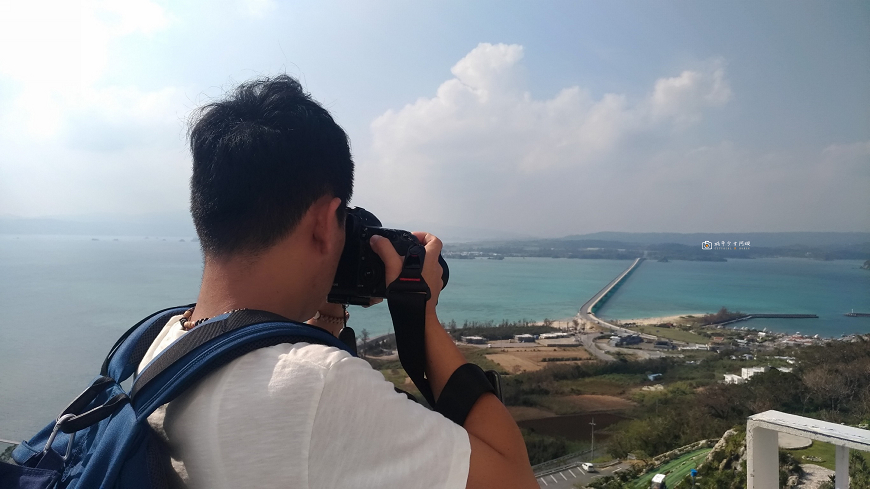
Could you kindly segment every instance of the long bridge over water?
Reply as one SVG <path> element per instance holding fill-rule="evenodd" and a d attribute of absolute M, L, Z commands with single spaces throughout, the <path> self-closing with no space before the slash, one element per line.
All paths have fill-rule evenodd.
<path fill-rule="evenodd" d="M 638 334 L 638 332 L 617 326 L 597 317 L 597 312 L 639 266 L 646 258 L 636 258 L 633 263 L 585 303 L 581 308 L 577 316 L 581 320 L 607 328 L 621 335 L 631 335 Z M 812 318 L 819 318 L 814 314 L 755 314 L 746 314 L 733 318 L 721 323 L 712 324 L 708 326 L 723 326 L 737 322 L 757 318 L 787 318 L 791 319 Z M 639 336 L 647 339 L 658 340 L 656 336 L 641 333 Z M 851 313 L 858 315 L 863 313 Z"/>
<path fill-rule="evenodd" d="M 583 305 L 578 313 L 578 317 L 582 320 L 608 328 L 618 333 L 625 334 L 637 334 L 637 332 L 611 324 L 597 317 L 596 313 L 646 258 L 641 257 L 636 259 L 629 267 L 615 278 Z M 656 336 L 641 334 L 642 337 L 647 337 L 650 339 L 656 339 Z"/>

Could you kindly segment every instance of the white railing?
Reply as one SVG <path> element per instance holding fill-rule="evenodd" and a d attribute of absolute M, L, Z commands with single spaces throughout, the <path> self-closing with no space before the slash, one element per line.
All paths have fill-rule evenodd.
<path fill-rule="evenodd" d="M 747 425 L 747 455 L 748 489 L 769 489 L 779 487 L 778 433 L 786 433 L 833 444 L 836 448 L 835 461 L 836 489 L 848 489 L 849 483 L 848 466 L 850 449 L 870 451 L 870 431 L 852 427 L 779 412 L 771 410 L 748 417 Z"/>

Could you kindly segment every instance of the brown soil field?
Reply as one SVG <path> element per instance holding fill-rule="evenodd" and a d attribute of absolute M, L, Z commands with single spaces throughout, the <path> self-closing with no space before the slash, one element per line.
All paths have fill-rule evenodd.
<path fill-rule="evenodd" d="M 544 366 L 535 362 L 515 355 L 511 353 L 495 353 L 497 354 L 486 355 L 486 358 L 497 363 L 508 372 L 513 373 L 517 373 L 540 370 Z"/>
<path fill-rule="evenodd" d="M 575 395 L 563 397 L 567 400 L 577 405 L 579 409 L 587 412 L 596 411 L 602 411 L 625 410 L 636 406 L 636 403 L 629 400 L 617 397 L 604 395 Z"/>
<path fill-rule="evenodd" d="M 549 417 L 520 421 L 516 423 L 522 428 L 527 428 L 539 433 L 554 436 L 564 437 L 570 440 L 587 441 L 591 439 L 591 427 L 589 423 L 595 421 L 595 437 L 596 441 L 607 439 L 609 434 L 600 431 L 615 423 L 628 419 L 616 413 L 589 413 L 584 414 Z"/>
<path fill-rule="evenodd" d="M 591 355 L 584 348 L 563 348 L 542 347 L 538 348 L 533 348 L 517 350 L 513 349 L 504 349 L 491 354 L 487 354 L 486 358 L 497 363 L 510 373 L 518 373 L 539 370 L 549 365 L 564 364 L 573 364 L 578 362 L 576 360 L 553 362 L 541 362 L 545 358 L 579 358 L 583 360 L 591 359 Z"/>
<path fill-rule="evenodd" d="M 534 419 L 538 419 L 556 416 L 555 414 L 547 410 L 535 407 L 519 406 L 507 406 L 507 409 L 515 421 L 520 421 Z"/>

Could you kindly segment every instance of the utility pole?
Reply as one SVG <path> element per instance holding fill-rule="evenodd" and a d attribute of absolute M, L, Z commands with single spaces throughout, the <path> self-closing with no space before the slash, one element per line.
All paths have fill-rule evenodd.
<path fill-rule="evenodd" d="M 593 417 L 590 424 L 591 426 L 591 451 L 590 462 L 595 459 L 594 458 L 594 430 L 595 422 L 594 424 L 594 419 Z"/>

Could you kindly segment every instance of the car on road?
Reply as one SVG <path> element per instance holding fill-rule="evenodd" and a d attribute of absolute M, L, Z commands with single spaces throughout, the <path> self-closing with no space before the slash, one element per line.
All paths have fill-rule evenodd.
<path fill-rule="evenodd" d="M 582 463 L 580 468 L 587 472 L 593 473 L 598 471 L 597 470 L 593 463 Z"/>

